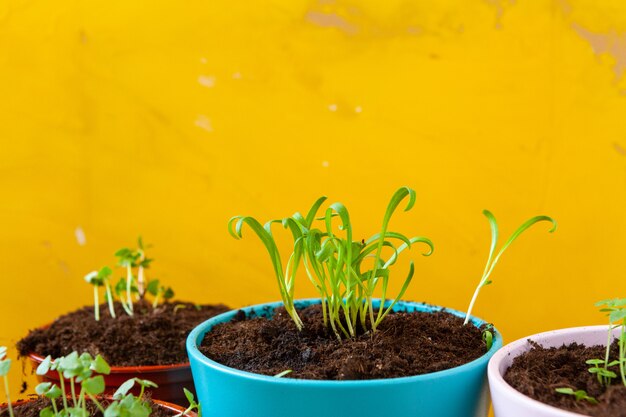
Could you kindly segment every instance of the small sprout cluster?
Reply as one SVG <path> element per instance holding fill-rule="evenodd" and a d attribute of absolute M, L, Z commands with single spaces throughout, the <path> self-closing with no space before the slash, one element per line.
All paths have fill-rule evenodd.
<path fill-rule="evenodd" d="M 4 346 L 0 346 L 0 374 L 4 381 L 4 386 L 8 407 L 10 417 L 14 417 L 13 409 L 10 397 L 10 393 L 8 379 L 8 374 L 10 370 L 11 366 L 11 359 L 6 357 L 7 353 L 7 348 Z"/>
<path fill-rule="evenodd" d="M 137 249 L 123 248 L 114 253 L 118 260 L 117 265 L 125 269 L 125 277 L 120 278 L 115 284 L 112 280 L 113 271 L 110 267 L 105 266 L 99 270 L 88 273 L 83 279 L 94 286 L 94 316 L 97 322 L 100 318 L 99 287 L 105 287 L 105 297 L 111 317 L 116 318 L 114 306 L 116 296 L 126 314 L 134 316 L 134 301 L 144 300 L 147 293 L 153 297 L 152 305 L 156 308 L 161 299 L 168 300 L 174 297 L 173 289 L 161 285 L 158 279 L 145 280 L 145 271 L 150 265 L 153 259 L 146 257 L 143 240 L 139 236 Z"/>
<path fill-rule="evenodd" d="M 401 252 L 419 242 L 428 245 L 428 250 L 424 255 L 430 255 L 433 250 L 432 242 L 426 237 L 409 237 L 389 229 L 389 222 L 397 207 L 407 198 L 406 211 L 410 210 L 415 202 L 415 192 L 406 186 L 396 191 L 387 207 L 380 232 L 367 239 L 353 241 L 353 228 L 347 208 L 342 203 L 332 203 L 320 218 L 316 216 L 326 197 L 319 198 L 305 216 L 299 213 L 283 219 L 269 221 L 263 226 L 253 217 L 239 216 L 233 217 L 229 223 L 229 233 L 237 239 L 241 239 L 243 224 L 248 225 L 262 241 L 270 256 L 285 309 L 300 330 L 304 326 L 293 303 L 297 270 L 303 265 L 307 276 L 319 293 L 324 322 L 339 340 L 356 336 L 358 326 L 375 331 L 385 317 L 404 294 L 414 275 L 414 266 L 411 260 L 408 273 L 399 292 L 388 304 L 388 286 L 391 275 L 390 267 L 395 264 Z M 284 269 L 279 251 L 273 235 L 272 227 L 276 222 L 292 232 L 293 248 Z M 380 288 L 382 301 L 378 308 L 373 305 L 374 291 Z M 343 234 L 336 233 L 333 222 L 336 217 L 340 222 L 339 229 Z M 392 253 L 387 259 L 383 259 L 383 248 L 389 248 Z M 321 221 L 323 227 L 316 227 L 315 221 Z"/>
<path fill-rule="evenodd" d="M 621 381 L 626 387 L 626 299 L 615 298 L 617 299 L 602 300 L 596 303 L 596 307 L 601 307 L 600 311 L 606 313 L 609 319 L 609 324 L 607 334 L 607 343 L 605 351 L 605 357 L 601 359 L 590 359 L 586 363 L 590 365 L 589 372 L 597 375 L 598 380 L 603 386 L 607 386 L 611 384 L 612 380 L 617 378 L 617 374 L 608 368 L 618 366 Z M 614 330 L 620 328 L 618 339 L 619 356 L 617 360 L 610 360 L 610 352 Z"/>
<path fill-rule="evenodd" d="M 588 370 L 589 373 L 596 375 L 598 381 L 602 386 L 607 387 L 612 384 L 613 380 L 618 379 L 618 373 L 610 369 L 617 367 L 622 384 L 626 387 L 626 298 L 617 298 L 598 301 L 595 306 L 600 307 L 600 311 L 606 313 L 609 319 L 605 352 L 604 358 L 595 358 L 587 360 L 586 364 L 591 365 Z M 587 396 L 586 392 L 582 390 L 575 391 L 570 388 L 557 388 L 556 391 L 562 394 L 571 395 L 575 395 L 577 400 L 585 400 L 593 404 L 599 403 L 595 398 Z M 614 331 L 615 329 L 619 329 L 619 336 L 617 337 L 618 347 L 618 359 L 611 360 L 610 355 Z"/>
<path fill-rule="evenodd" d="M 556 391 L 561 394 L 568 395 L 575 397 L 576 401 L 584 400 L 592 404 L 598 404 L 598 402 L 595 398 L 590 396 L 583 390 L 575 390 L 571 388 L 557 388 Z"/>
<path fill-rule="evenodd" d="M 112 401 L 105 406 L 98 398 L 105 392 L 105 381 L 103 375 L 108 375 L 111 369 L 107 362 L 98 354 L 95 358 L 87 353 L 80 354 L 73 352 L 67 356 L 53 359 L 49 356 L 39 365 L 36 371 L 37 375 L 45 375 L 51 371 L 57 372 L 61 381 L 58 385 L 50 382 L 44 382 L 37 385 L 35 389 L 37 394 L 50 399 L 51 405 L 40 411 L 40 417 L 89 417 L 86 401 L 90 400 L 105 417 L 149 417 L 152 411 L 150 403 L 144 398 L 146 388 L 157 388 L 156 384 L 151 381 L 137 378 L 129 379 L 120 386 L 112 396 Z M 185 389 L 185 394 L 191 405 L 175 417 L 186 415 L 193 410 L 198 410 L 199 417 L 200 406 L 196 403 L 192 393 Z M 140 393 L 136 396 L 129 391 L 137 384 L 140 388 Z M 66 385 L 70 386 L 70 392 L 66 393 Z M 58 405 L 60 399 L 62 404 Z"/>
<path fill-rule="evenodd" d="M 400 254 L 417 242 L 428 246 L 425 256 L 432 254 L 434 246 L 427 237 L 408 237 L 389 228 L 391 217 L 402 202 L 407 199 L 404 211 L 409 211 L 415 204 L 415 191 L 403 186 L 393 194 L 384 215 L 380 232 L 367 239 L 354 240 L 352 226 L 347 208 L 342 203 L 332 203 L 319 218 L 317 214 L 327 197 L 320 197 L 312 206 L 305 216 L 298 212 L 290 217 L 270 221 L 263 225 L 253 218 L 246 216 L 237 216 L 230 219 L 228 227 L 230 234 L 237 239 L 242 239 L 242 229 L 245 223 L 260 238 L 270 256 L 284 307 L 298 328 L 302 329 L 303 325 L 294 303 L 296 275 L 301 264 L 320 297 L 324 324 L 330 327 L 338 339 L 355 337 L 358 324 L 363 329 L 376 330 L 382 321 L 404 295 L 414 275 L 413 260 L 409 265 L 409 271 L 395 297 L 390 298 L 388 292 L 392 266 L 396 263 Z M 489 279 L 493 269 L 503 253 L 513 241 L 534 224 L 547 220 L 553 224 L 551 231 L 556 230 L 556 222 L 548 216 L 533 217 L 518 228 L 499 251 L 495 252 L 498 239 L 498 227 L 494 215 L 485 209 L 484 213 L 491 225 L 492 243 L 486 268 L 470 303 L 465 323 L 469 322 L 470 314 L 481 288 L 491 283 Z M 291 232 L 293 239 L 293 248 L 283 269 L 282 259 L 271 228 L 276 222 Z M 487 345 L 491 345 L 493 337 L 492 331 L 487 328 L 483 336 Z M 376 309 L 372 303 L 375 291 L 380 291 L 381 303 Z M 339 218 L 339 230 L 342 234 L 336 232 L 332 221 Z M 390 252 L 388 258 L 383 256 L 383 250 Z M 322 227 L 316 227 L 316 221 L 321 221 Z"/>

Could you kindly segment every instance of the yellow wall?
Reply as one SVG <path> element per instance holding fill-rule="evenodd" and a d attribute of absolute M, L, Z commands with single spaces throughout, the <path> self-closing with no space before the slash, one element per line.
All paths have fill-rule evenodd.
<path fill-rule="evenodd" d="M 416 257 L 417 276 L 406 297 L 465 309 L 486 257 L 490 229 L 480 210 L 490 208 L 500 220 L 504 234 L 531 215 L 543 213 L 557 217 L 560 228 L 553 236 L 538 227 L 515 244 L 494 273 L 494 285 L 484 291 L 474 313 L 496 323 L 508 341 L 546 329 L 603 322 L 592 303 L 601 298 L 623 295 L 626 218 L 626 5 L 623 1 L 561 0 L 416 1 L 412 0 L 320 1 L 85 1 L 0 0 L 0 283 L 0 343 L 11 344 L 31 328 L 90 301 L 91 290 L 82 280 L 83 273 L 112 261 L 112 252 L 141 235 L 155 246 L 153 274 L 173 285 L 180 298 L 238 306 L 278 299 L 267 255 L 252 235 L 238 243 L 226 234 L 226 221 L 233 214 L 253 214 L 265 219 L 303 210 L 322 193 L 349 206 L 360 237 L 376 232 L 388 196 L 400 185 L 410 185 L 418 191 L 417 209 L 394 219 L 397 229 L 432 237 L 437 249 L 431 258 Z M 309 285 L 302 280 L 300 296 L 314 295 Z M 87 241 L 81 247 L 75 235 L 80 227 Z M 20 367 L 16 365 L 12 380 L 16 392 Z"/>

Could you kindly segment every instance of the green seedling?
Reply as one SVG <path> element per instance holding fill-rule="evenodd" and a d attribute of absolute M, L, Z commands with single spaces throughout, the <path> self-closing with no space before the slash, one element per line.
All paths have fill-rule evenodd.
<path fill-rule="evenodd" d="M 137 265 L 138 269 L 137 280 L 137 285 L 140 298 L 143 298 L 146 290 L 146 285 L 145 281 L 144 270 L 148 268 L 153 259 L 147 258 L 145 254 L 144 244 L 141 235 L 138 239 L 138 247 L 137 251 L 138 259 Z M 146 246 L 147 249 L 150 246 Z"/>
<path fill-rule="evenodd" d="M 195 398 L 192 392 L 190 392 L 187 388 L 183 388 L 184 393 L 189 403 L 189 406 L 182 412 L 174 416 L 175 417 L 179 417 L 188 415 L 191 411 L 195 410 L 197 411 L 197 415 L 198 417 L 202 417 L 201 407 L 200 404 L 195 401 Z"/>
<path fill-rule="evenodd" d="M 126 274 L 113 286 L 111 278 L 113 272 L 109 267 L 105 267 L 98 271 L 91 272 L 85 276 L 85 280 L 94 286 L 94 314 L 97 321 L 100 317 L 100 312 L 98 300 L 99 296 L 99 287 L 105 286 L 105 297 L 112 317 L 115 318 L 114 302 L 117 297 L 124 311 L 130 316 L 134 315 L 133 296 L 138 300 L 143 300 L 148 293 L 154 297 L 152 304 L 155 309 L 161 300 L 170 300 L 174 295 L 172 288 L 160 285 L 159 280 L 146 280 L 145 271 L 154 260 L 147 257 L 144 250 L 150 246 L 145 246 L 141 237 L 138 237 L 138 249 L 123 248 L 114 253 L 118 260 L 117 264 L 125 269 Z M 133 274 L 134 268 L 137 268 L 137 275 Z"/>
<path fill-rule="evenodd" d="M 557 227 L 556 221 L 550 217 L 546 216 L 537 216 L 528 220 L 520 226 L 513 233 L 505 243 L 503 247 L 496 253 L 496 249 L 499 235 L 498 226 L 495 216 L 489 210 L 484 210 L 483 213 L 489 221 L 491 229 L 491 244 L 488 259 L 482 276 L 474 292 L 467 311 L 464 324 L 468 323 L 470 319 L 471 313 L 477 298 L 482 288 L 492 283 L 490 276 L 495 266 L 504 252 L 521 234 L 535 224 L 541 222 L 546 221 L 552 223 L 552 227 L 549 232 L 554 232 Z"/>
<path fill-rule="evenodd" d="M 485 343 L 487 350 L 489 351 L 493 345 L 493 337 L 494 339 L 493 330 L 493 325 L 489 324 L 488 324 L 484 329 L 482 333 L 482 338 Z"/>
<path fill-rule="evenodd" d="M 116 316 L 114 307 L 110 281 L 112 270 L 106 266 L 97 271 L 93 271 L 85 276 L 84 280 L 94 286 L 94 315 L 97 322 L 100 318 L 100 312 L 99 293 L 98 288 L 104 286 L 105 288 L 105 297 L 108 304 L 110 314 L 114 319 Z"/>
<path fill-rule="evenodd" d="M 293 372 L 294 371 L 289 369 L 284 371 L 283 371 L 273 376 L 276 378 L 281 378 Z"/>
<path fill-rule="evenodd" d="M 607 369 L 619 363 L 618 361 L 608 362 L 603 359 L 591 359 L 586 361 L 586 364 L 593 365 L 587 370 L 591 373 L 596 375 L 600 384 L 606 386 L 610 385 L 611 381 L 617 377 L 617 374 L 614 372 Z"/>
<path fill-rule="evenodd" d="M 132 290 L 134 278 L 132 273 L 132 269 L 140 256 L 137 252 L 127 248 L 124 248 L 117 251 L 115 255 L 118 259 L 118 265 L 126 269 L 126 282 L 125 280 L 126 299 L 124 303 L 126 312 L 131 316 L 133 315 L 133 309 Z"/>
<path fill-rule="evenodd" d="M 594 366 L 588 371 L 597 374 L 599 382 L 603 385 L 607 386 L 617 377 L 616 373 L 609 370 L 608 368 L 618 365 L 622 382 L 626 387 L 626 298 L 616 298 L 600 301 L 595 304 L 596 307 L 601 307 L 600 311 L 606 313 L 609 319 L 609 323 L 607 335 L 607 342 L 604 359 L 591 359 L 586 362 Z M 613 332 L 617 328 L 621 329 L 618 338 L 619 356 L 618 360 L 610 361 L 610 350 L 612 342 Z"/>
<path fill-rule="evenodd" d="M 161 297 L 165 300 L 173 299 L 174 295 L 174 292 L 171 287 L 167 287 L 160 285 L 160 281 L 157 279 L 150 280 L 145 290 L 154 297 L 152 305 L 155 309 L 159 302 Z M 176 305 L 174 312 L 176 310 Z"/>
<path fill-rule="evenodd" d="M 583 400 L 588 402 L 591 404 L 598 404 L 598 402 L 595 398 L 590 396 L 583 390 L 574 390 L 571 388 L 556 388 L 555 391 L 561 394 L 574 396 L 577 401 Z"/>
<path fill-rule="evenodd" d="M 295 280 L 299 267 L 303 265 L 308 277 L 320 295 L 324 324 L 330 327 L 338 339 L 356 337 L 359 324 L 363 330 L 375 331 L 381 322 L 405 293 L 414 275 L 414 262 L 410 262 L 409 271 L 396 297 L 389 299 L 387 290 L 390 278 L 390 267 L 396 263 L 400 253 L 419 242 L 428 246 L 428 251 L 422 255 L 429 256 L 433 250 L 433 244 L 427 237 L 409 237 L 389 229 L 390 219 L 400 204 L 406 199 L 405 211 L 409 211 L 415 204 L 415 192 L 407 187 L 402 187 L 394 193 L 384 214 L 381 231 L 368 239 L 353 240 L 353 229 L 347 208 L 342 203 L 332 203 L 322 217 L 316 216 L 327 197 L 318 198 L 305 216 L 299 213 L 287 218 L 269 221 L 264 226 L 251 216 L 235 216 L 228 223 L 229 232 L 235 239 L 242 239 L 242 226 L 247 225 L 260 239 L 269 253 L 284 307 L 299 330 L 304 326 L 294 304 Z M 276 222 L 290 231 L 293 238 L 293 248 L 283 269 L 282 259 L 273 235 L 272 227 Z M 381 294 L 381 304 L 377 309 L 373 305 L 374 293 L 378 288 Z M 339 233 L 335 232 L 334 219 L 340 219 Z M 391 252 L 390 256 L 383 258 L 383 249 Z M 321 229 L 315 226 L 316 221 L 321 221 Z"/>
<path fill-rule="evenodd" d="M 8 378 L 8 374 L 10 370 L 11 366 L 11 359 L 6 357 L 7 353 L 7 348 L 4 346 L 0 346 L 0 376 L 2 376 L 4 383 L 5 393 L 7 401 L 7 406 L 9 413 L 10 417 L 14 417 L 13 409 L 10 397 L 10 392 Z"/>
<path fill-rule="evenodd" d="M 50 383 L 43 383 L 36 386 L 36 391 L 52 400 L 61 396 L 64 408 L 68 413 L 72 412 L 82 415 L 87 413 L 85 400 L 88 396 L 102 411 L 103 409 L 95 397 L 104 391 L 104 380 L 102 376 L 110 373 L 110 366 L 99 354 L 94 358 L 88 353 L 79 354 L 73 351 L 69 355 L 52 360 L 51 355 L 45 358 L 35 371 L 39 375 L 45 375 L 51 371 L 55 371 L 59 374 L 60 387 L 50 385 Z M 44 411 L 49 415 L 58 415 L 59 410 L 55 409 L 55 404 L 53 400 L 52 407 Z M 66 393 L 64 380 L 70 385 L 70 394 Z M 71 395 L 72 407 L 68 406 L 67 395 Z M 77 394 L 76 386 L 79 383 L 81 387 L 80 394 Z M 94 373 L 100 374 L 94 377 Z"/>
<path fill-rule="evenodd" d="M 59 384 L 44 382 L 37 385 L 35 389 L 37 394 L 50 400 L 50 406 L 43 408 L 40 412 L 39 417 L 89 417 L 87 406 L 87 400 L 91 401 L 105 417 L 149 417 L 152 411 L 150 404 L 144 397 L 146 389 L 159 387 L 154 383 L 148 380 L 133 378 L 123 383 L 113 395 L 113 401 L 105 407 L 98 399 L 105 391 L 105 383 L 103 375 L 108 375 L 111 369 L 108 363 L 99 355 L 93 357 L 87 353 L 79 355 L 76 351 L 70 354 L 53 360 L 50 356 L 46 357 L 38 367 L 36 371 L 37 375 L 46 375 L 49 371 L 57 372 L 59 376 Z M 5 384 L 7 391 L 7 398 L 10 417 L 14 417 L 8 391 L 8 383 L 6 383 L 6 375 L 10 367 L 10 361 L 6 358 L 6 347 L 0 347 L 0 376 L 5 377 Z M 195 400 L 192 393 L 184 389 L 185 394 L 191 405 L 176 417 L 186 415 L 193 410 L 198 410 L 198 416 L 201 417 L 200 406 Z M 133 395 L 130 391 L 137 383 L 141 388 L 138 396 Z M 67 383 L 70 387 L 70 394 L 66 393 L 65 387 Z M 80 384 L 80 392 L 77 392 L 77 384 Z M 63 400 L 62 405 L 58 404 L 59 399 Z"/>

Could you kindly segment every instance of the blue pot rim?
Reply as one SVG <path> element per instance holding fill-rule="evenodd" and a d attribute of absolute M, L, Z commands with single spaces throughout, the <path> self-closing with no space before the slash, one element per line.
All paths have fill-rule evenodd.
<path fill-rule="evenodd" d="M 333 386 L 337 387 L 372 386 L 394 384 L 409 384 L 428 381 L 450 376 L 480 367 L 486 367 L 490 359 L 503 345 L 503 340 L 499 331 L 493 326 L 494 336 L 492 348 L 479 358 L 457 367 L 431 373 L 411 376 L 382 379 L 354 380 L 324 380 L 281 378 L 244 371 L 229 367 L 212 360 L 200 352 L 197 344 L 202 341 L 206 333 L 215 325 L 229 321 L 241 310 L 247 313 L 254 310 L 268 308 L 273 310 L 282 306 L 281 301 L 253 305 L 229 311 L 213 317 L 196 326 L 187 337 L 186 346 L 190 361 L 194 360 L 221 372 L 247 379 L 276 384 L 285 384 L 301 386 L 329 387 Z M 444 311 L 465 319 L 465 313 L 456 310 L 421 302 L 399 301 L 395 306 L 403 306 L 414 307 L 426 312 Z M 320 303 L 320 298 L 294 300 L 296 305 L 301 303 L 309 305 Z M 470 316 L 470 321 L 478 327 L 488 322 L 474 316 Z"/>

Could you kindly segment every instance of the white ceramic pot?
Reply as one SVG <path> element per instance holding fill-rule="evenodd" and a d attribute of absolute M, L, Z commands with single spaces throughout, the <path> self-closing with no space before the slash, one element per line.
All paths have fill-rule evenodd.
<path fill-rule="evenodd" d="M 608 326 L 590 326 L 564 329 L 541 333 L 520 339 L 505 346 L 492 357 L 488 365 L 488 377 L 495 417 L 581 417 L 581 414 L 563 410 L 537 401 L 517 391 L 504 380 L 503 376 L 512 363 L 514 358 L 531 349 L 529 339 L 545 347 L 558 347 L 575 342 L 589 346 L 598 345 L 606 345 Z M 617 328 L 614 332 L 615 337 L 620 332 Z"/>

